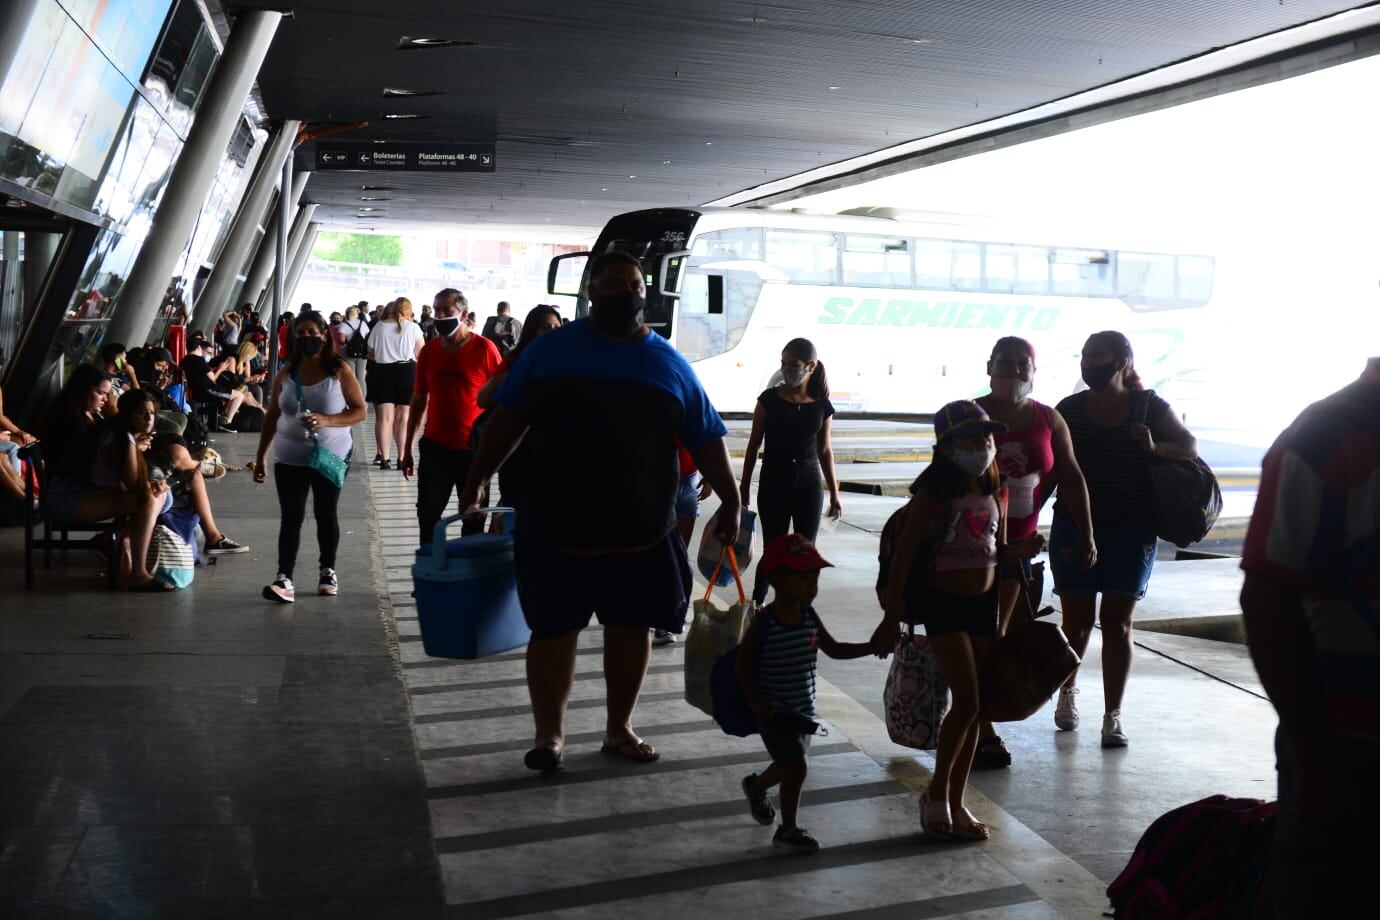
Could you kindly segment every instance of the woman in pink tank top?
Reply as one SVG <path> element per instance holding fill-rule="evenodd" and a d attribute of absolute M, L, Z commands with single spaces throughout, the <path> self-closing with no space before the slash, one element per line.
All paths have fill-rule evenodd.
<path fill-rule="evenodd" d="M 994 420 L 1005 424 L 1008 430 L 996 435 L 997 461 L 1008 489 L 1007 542 L 1016 543 L 1036 532 L 1040 509 L 1058 485 L 1062 501 L 1068 503 L 1080 532 L 1079 553 L 1083 568 L 1092 567 L 1097 557 L 1086 484 L 1074 455 L 1068 427 L 1056 409 L 1029 398 L 1036 370 L 1034 345 L 1019 337 L 1003 337 L 996 342 L 988 364 L 992 393 L 976 400 Z M 1005 633 L 1019 599 L 1022 577 L 1030 577 L 1029 560 L 1000 568 L 998 636 Z M 990 723 L 984 721 L 974 765 L 979 768 L 1009 767 L 1012 757 Z"/>

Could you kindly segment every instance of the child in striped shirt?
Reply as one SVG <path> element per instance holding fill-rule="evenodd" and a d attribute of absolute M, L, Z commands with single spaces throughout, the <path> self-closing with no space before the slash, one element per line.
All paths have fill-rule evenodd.
<path fill-rule="evenodd" d="M 817 594 L 819 570 L 831 566 L 805 537 L 792 533 L 774 539 L 765 546 L 761 566 L 775 594 L 771 601 L 754 620 L 743 637 L 737 660 L 737 674 L 755 714 L 764 744 L 773 762 L 760 774 L 749 774 L 741 783 L 754 819 L 766 826 L 775 822 L 776 813 L 766 793 L 778 783 L 782 823 L 774 835 L 773 847 L 794 853 L 815 853 L 820 844 L 796 822 L 807 767 L 806 752 L 814 730 L 816 661 L 819 650 L 834 659 L 856 659 L 870 654 L 869 643 L 840 643 L 831 636 L 811 605 Z"/>

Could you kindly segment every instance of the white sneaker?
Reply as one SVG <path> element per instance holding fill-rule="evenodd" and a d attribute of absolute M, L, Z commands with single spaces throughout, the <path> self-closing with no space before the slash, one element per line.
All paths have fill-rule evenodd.
<path fill-rule="evenodd" d="M 1128 747 L 1129 739 L 1122 729 L 1120 714 L 1120 710 L 1115 710 L 1104 715 L 1102 730 L 1101 744 L 1103 748 L 1115 748 Z"/>
<path fill-rule="evenodd" d="M 671 645 L 675 643 L 676 639 L 675 635 L 667 630 L 654 630 L 654 635 L 652 641 L 653 647 L 662 647 Z"/>
<path fill-rule="evenodd" d="M 320 572 L 318 586 L 317 590 L 319 595 L 328 596 L 336 596 L 338 593 L 338 580 L 335 570 L 331 568 L 322 568 Z"/>
<path fill-rule="evenodd" d="M 1065 687 L 1060 689 L 1054 719 L 1057 728 L 1062 731 L 1071 731 L 1077 729 L 1080 723 L 1080 717 L 1076 702 L 1076 696 L 1079 692 L 1078 687 Z"/>
<path fill-rule="evenodd" d="M 295 603 L 295 591 L 291 580 L 287 575 L 279 573 L 274 582 L 264 587 L 262 594 L 265 599 L 287 604 Z"/>

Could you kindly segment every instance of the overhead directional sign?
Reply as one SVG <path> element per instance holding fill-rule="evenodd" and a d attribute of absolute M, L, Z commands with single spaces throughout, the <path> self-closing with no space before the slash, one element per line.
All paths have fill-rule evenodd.
<path fill-rule="evenodd" d="M 494 172 L 496 167 L 495 145 L 491 144 L 458 144 L 415 142 L 336 142 L 318 141 L 316 147 L 316 169 L 323 171 L 435 172 Z"/>

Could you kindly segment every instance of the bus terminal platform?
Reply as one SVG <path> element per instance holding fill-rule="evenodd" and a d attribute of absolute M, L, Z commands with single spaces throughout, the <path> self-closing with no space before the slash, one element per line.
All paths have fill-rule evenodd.
<path fill-rule="evenodd" d="M 278 512 L 271 485 L 255 486 L 245 468 L 258 436 L 219 434 L 214 445 L 233 470 L 209 487 L 221 526 L 252 549 L 199 570 L 191 588 L 168 596 L 107 591 L 97 561 L 80 547 L 39 573 L 36 591 L 23 590 L 22 530 L 0 532 L 0 917 L 158 918 L 754 916 L 758 918 L 1099 917 L 1107 907 L 1105 892 L 1149 823 L 1167 810 L 1214 793 L 1274 798 L 1273 716 L 1243 646 L 1231 640 L 1239 577 L 1234 560 L 1161 561 L 1138 616 L 1137 655 L 1123 710 L 1129 749 L 1101 750 L 1099 641 L 1095 632 L 1080 680 L 1081 730 L 1056 732 L 1050 705 L 1027 721 L 998 727 L 1015 759 L 1011 769 L 975 773 L 969 806 L 994 832 L 985 844 L 940 844 L 919 834 L 917 796 L 925 787 L 933 755 L 891 744 L 881 717 L 886 662 L 820 660 L 820 714 L 830 733 L 814 743 L 801 820 L 824 846 L 814 857 L 783 855 L 749 815 L 738 782 L 768 760 L 757 738 L 732 738 L 682 699 L 682 644 L 655 649 L 634 725 L 663 755 L 655 764 L 634 764 L 600 754 L 604 701 L 598 628 L 584 632 L 569 718 L 565 771 L 544 778 L 521 765 L 532 735 L 521 651 L 469 663 L 425 657 L 408 575 L 416 537 L 415 484 L 371 466 L 372 432 L 367 424 L 356 430 L 355 459 L 341 504 L 340 597 L 310 594 L 315 532 L 305 525 L 296 605 L 278 606 L 259 597 L 273 573 Z M 827 560 L 817 607 L 840 640 L 863 641 L 876 625 L 876 532 L 902 498 L 846 492 L 844 521 L 817 541 Z M 896 448 L 861 431 L 837 436 L 839 449 Z"/>

